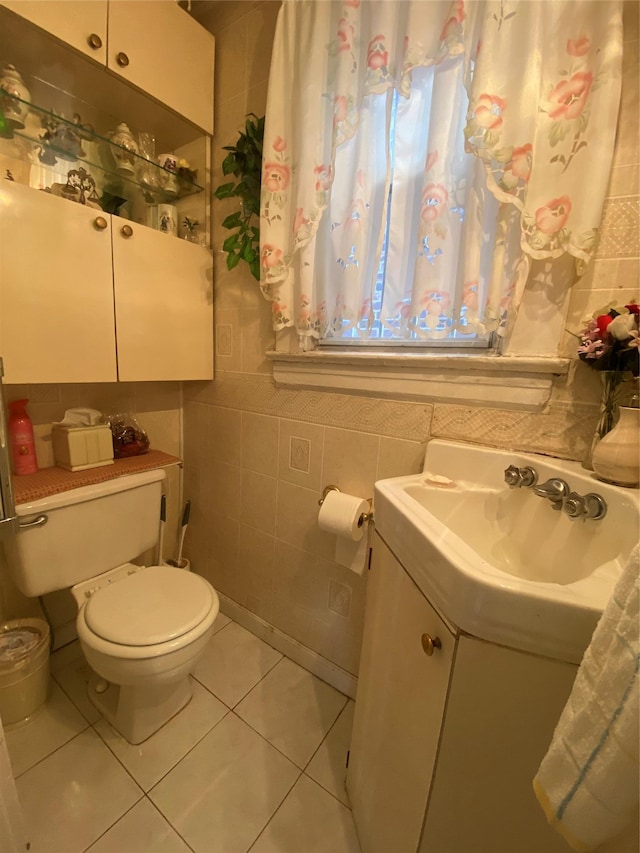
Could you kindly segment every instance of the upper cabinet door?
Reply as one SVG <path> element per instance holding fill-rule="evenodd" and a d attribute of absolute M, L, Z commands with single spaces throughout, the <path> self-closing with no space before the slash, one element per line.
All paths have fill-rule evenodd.
<path fill-rule="evenodd" d="M 0 352 L 3 356 L 6 381 L 12 383 L 112 382 L 117 380 L 113 304 L 110 217 L 97 211 L 3 179 L 0 183 Z"/>
<path fill-rule="evenodd" d="M 211 255 L 207 249 L 142 226 L 113 219 L 113 258 L 118 356 L 118 378 L 122 381 L 213 379 L 213 291 Z"/>
<path fill-rule="evenodd" d="M 109 68 L 180 114 L 210 135 L 213 134 L 214 37 L 176 4 L 167 0 L 131 0 L 109 3 L 109 43 L 107 63 Z"/>
<path fill-rule="evenodd" d="M 107 0 L 91 0 L 91 2 L 76 2 L 70 3 L 66 0 L 2 0 L 2 5 L 80 51 L 105 65 L 107 60 Z"/>

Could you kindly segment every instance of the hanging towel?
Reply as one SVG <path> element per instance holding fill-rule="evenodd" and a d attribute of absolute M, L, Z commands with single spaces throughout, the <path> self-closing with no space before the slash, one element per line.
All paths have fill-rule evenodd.
<path fill-rule="evenodd" d="M 533 782 L 534 791 L 549 821 L 574 850 L 581 851 L 595 850 L 601 843 L 619 836 L 637 813 L 639 794 L 639 668 L 640 654 L 639 631 L 639 601 L 640 547 L 636 545 L 599 622 L 578 671 L 572 691 L 555 730 L 550 747 Z"/>

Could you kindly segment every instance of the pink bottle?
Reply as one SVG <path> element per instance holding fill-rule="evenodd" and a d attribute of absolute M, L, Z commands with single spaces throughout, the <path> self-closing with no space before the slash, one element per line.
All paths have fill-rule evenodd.
<path fill-rule="evenodd" d="M 26 411 L 27 399 L 13 401 L 8 404 L 10 415 L 8 421 L 8 428 L 14 474 L 19 475 L 35 474 L 38 470 L 33 429 L 31 421 Z"/>

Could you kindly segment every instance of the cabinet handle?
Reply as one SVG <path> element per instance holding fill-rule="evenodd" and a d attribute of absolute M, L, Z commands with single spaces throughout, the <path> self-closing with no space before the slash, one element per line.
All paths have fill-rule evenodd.
<path fill-rule="evenodd" d="M 129 65 L 129 59 L 126 53 L 122 52 L 118 52 L 116 55 L 116 60 L 117 64 L 121 67 L 125 67 Z"/>
<path fill-rule="evenodd" d="M 103 230 L 107 229 L 108 225 L 107 220 L 103 217 L 99 216 L 94 219 L 94 227 L 98 230 Z"/>
<path fill-rule="evenodd" d="M 92 33 L 88 36 L 87 41 L 89 45 L 92 49 L 97 50 L 101 48 L 103 44 L 102 40 L 99 35 L 95 33 Z"/>
<path fill-rule="evenodd" d="M 130 238 L 133 234 L 133 230 L 131 226 L 129 225 L 123 225 L 121 229 L 121 233 L 124 238 Z"/>
<path fill-rule="evenodd" d="M 432 656 L 435 649 L 441 649 L 441 640 L 437 637 L 432 637 L 428 633 L 424 633 L 421 638 L 422 647 L 424 652 L 427 656 Z"/>

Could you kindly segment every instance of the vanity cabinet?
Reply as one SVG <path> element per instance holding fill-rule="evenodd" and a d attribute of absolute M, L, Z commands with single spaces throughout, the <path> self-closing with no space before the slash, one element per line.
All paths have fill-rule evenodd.
<path fill-rule="evenodd" d="M 207 249 L 81 205 L 8 181 L 1 181 L 0 188 L 0 346 L 5 365 L 5 378 L 8 383 L 26 383 L 142 381 L 211 378 L 213 372 L 211 255 Z"/>
<path fill-rule="evenodd" d="M 533 793 L 532 781 L 549 745 L 556 724 L 570 692 L 577 666 L 514 650 L 468 636 L 437 613 L 377 532 L 375 537 L 367 597 L 367 607 L 347 779 L 347 788 L 363 853 L 514 853 L 564 853 L 567 847 L 559 835 L 549 827 Z M 430 646 L 424 635 L 440 640 L 429 657 Z"/>
<path fill-rule="evenodd" d="M 365 853 L 392 851 L 399 853 L 417 850 L 434 765 L 455 646 L 455 637 L 418 589 L 380 537 L 376 533 L 367 590 L 367 605 L 348 771 L 347 785 L 360 841 Z M 429 652 L 429 638 L 437 643 L 431 655 L 425 652 L 422 637 Z"/>
<path fill-rule="evenodd" d="M 105 66 L 111 71 L 186 118 L 210 136 L 213 132 L 214 37 L 172 0 L 87 0 L 71 4 L 66 0 L 3 0 L 2 5 Z"/>

